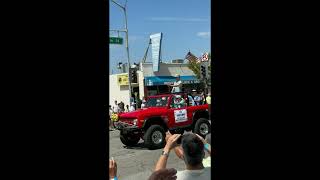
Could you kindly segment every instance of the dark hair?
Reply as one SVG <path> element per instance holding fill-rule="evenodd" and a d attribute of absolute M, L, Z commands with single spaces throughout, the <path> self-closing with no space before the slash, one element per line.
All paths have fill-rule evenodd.
<path fill-rule="evenodd" d="M 195 166 L 201 163 L 203 159 L 205 154 L 204 149 L 204 145 L 200 139 L 194 134 L 184 134 L 182 140 L 181 145 L 183 149 L 184 155 L 185 163 L 192 166 Z"/>

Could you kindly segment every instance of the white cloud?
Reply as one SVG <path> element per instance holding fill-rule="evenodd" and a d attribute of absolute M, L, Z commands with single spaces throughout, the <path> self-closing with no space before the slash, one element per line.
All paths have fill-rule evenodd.
<path fill-rule="evenodd" d="M 147 18 L 147 20 L 152 21 L 156 21 L 171 22 L 206 22 L 210 21 L 208 19 L 198 18 L 186 18 L 170 17 L 150 17 L 152 18 Z"/>
<path fill-rule="evenodd" d="M 205 38 L 209 38 L 211 34 L 210 32 L 198 32 L 197 35 L 199 37 Z"/>

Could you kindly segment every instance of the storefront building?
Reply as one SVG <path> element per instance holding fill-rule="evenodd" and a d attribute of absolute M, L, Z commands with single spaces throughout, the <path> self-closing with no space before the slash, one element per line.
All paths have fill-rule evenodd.
<path fill-rule="evenodd" d="M 138 83 L 131 84 L 133 90 L 132 95 L 136 95 L 135 99 L 139 98 L 140 99 L 152 95 L 161 94 L 165 94 L 170 93 L 170 90 L 168 84 L 173 84 L 176 80 L 176 75 L 179 74 L 183 85 L 182 87 L 182 91 L 186 92 L 190 91 L 194 89 L 200 90 L 203 86 L 192 71 L 188 68 L 188 64 L 184 63 L 160 63 L 160 69 L 158 72 L 154 72 L 152 68 L 152 63 L 140 63 L 139 68 L 137 72 Z M 113 105 L 115 100 L 124 102 L 125 105 L 129 104 L 130 100 L 129 95 L 129 91 L 127 79 L 128 73 L 123 73 L 121 74 L 114 74 L 109 76 L 110 84 L 109 89 L 110 95 L 109 93 L 110 104 Z"/>
<path fill-rule="evenodd" d="M 149 96 L 149 95 L 162 94 L 170 93 L 170 90 L 168 86 L 169 84 L 173 84 L 176 80 L 176 74 L 180 75 L 180 78 L 183 84 L 182 91 L 187 91 L 193 89 L 198 89 L 198 88 L 200 84 L 200 80 L 196 78 L 195 74 L 188 68 L 188 64 L 178 63 L 161 63 L 160 66 L 160 71 L 158 72 L 153 72 L 152 67 L 152 63 L 144 63 L 146 64 L 142 64 L 141 69 L 144 79 L 144 95 Z"/>

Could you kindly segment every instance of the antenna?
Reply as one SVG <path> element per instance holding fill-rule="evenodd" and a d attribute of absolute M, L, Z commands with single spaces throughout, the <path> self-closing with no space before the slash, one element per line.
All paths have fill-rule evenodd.
<path fill-rule="evenodd" d="M 144 56 L 142 60 L 142 63 L 145 63 L 146 61 L 147 56 L 150 45 L 151 43 L 152 45 L 151 40 L 150 38 L 149 41 L 149 42 Z"/>
<path fill-rule="evenodd" d="M 163 41 L 162 43 L 163 39 L 163 33 L 161 33 L 160 47 L 160 61 L 162 64 L 162 47 Z"/>

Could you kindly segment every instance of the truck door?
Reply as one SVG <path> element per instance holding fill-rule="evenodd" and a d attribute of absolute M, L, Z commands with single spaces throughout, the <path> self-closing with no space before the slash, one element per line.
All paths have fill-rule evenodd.
<path fill-rule="evenodd" d="M 173 95 L 170 101 L 170 109 L 168 110 L 169 128 L 181 127 L 189 125 L 193 122 L 189 120 L 188 119 L 188 112 L 187 107 L 186 96 L 184 95 Z"/>

